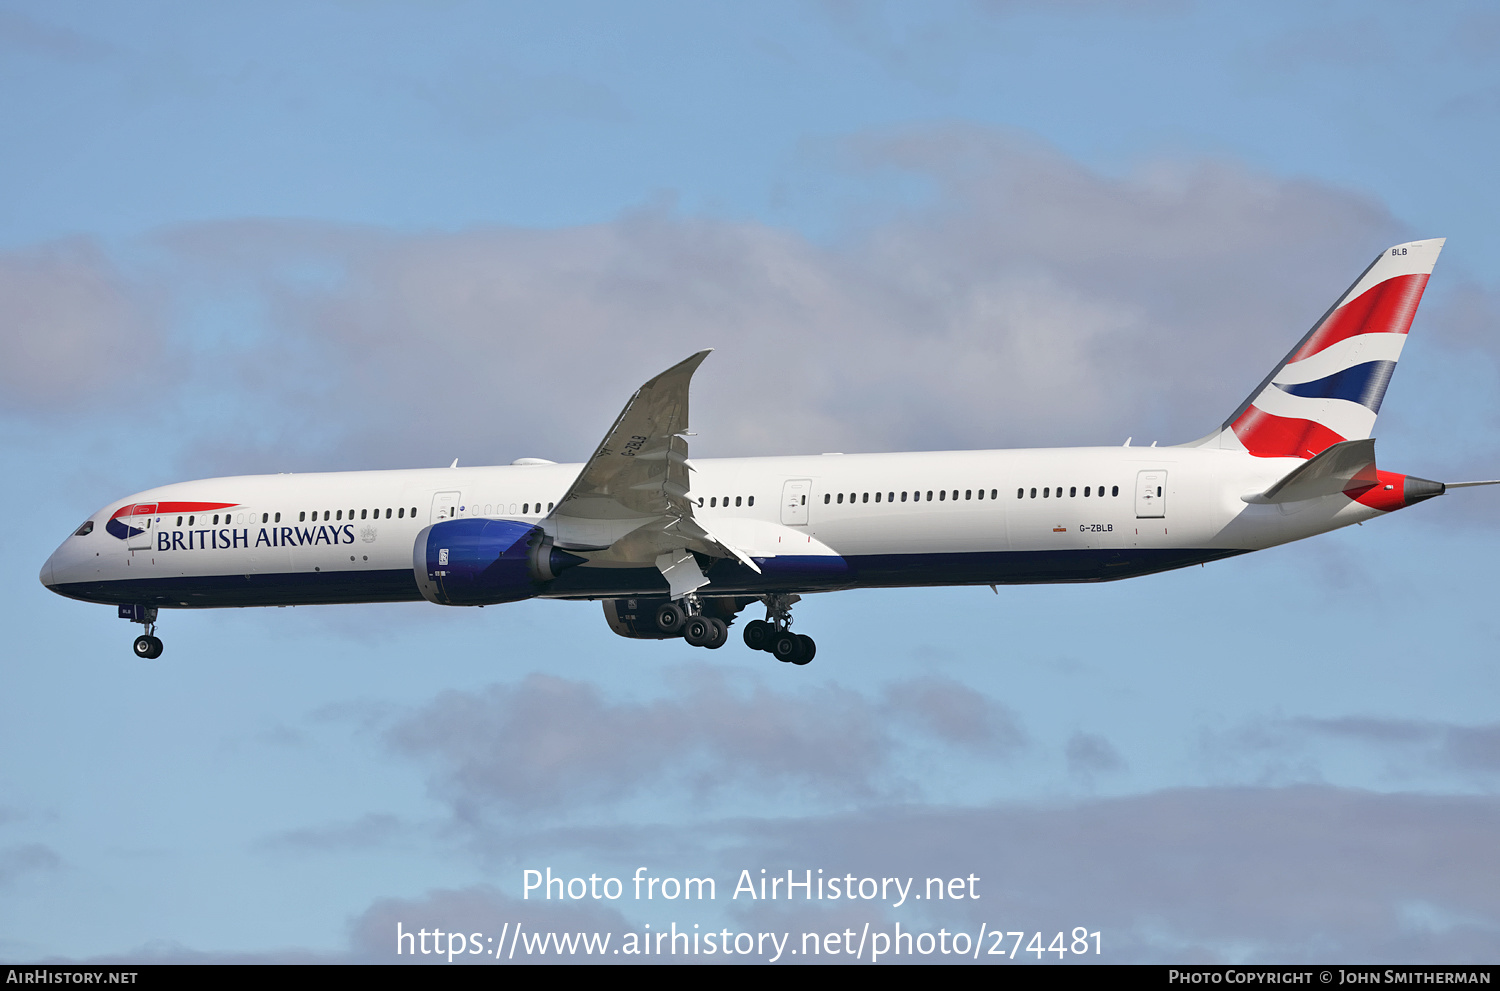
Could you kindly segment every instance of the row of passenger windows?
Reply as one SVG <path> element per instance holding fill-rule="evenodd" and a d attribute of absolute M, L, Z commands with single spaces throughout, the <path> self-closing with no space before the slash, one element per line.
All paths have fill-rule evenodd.
<path fill-rule="evenodd" d="M 471 506 L 459 506 L 453 515 L 491 516 L 508 512 L 515 513 L 517 508 L 515 503 L 509 503 L 509 510 L 506 509 L 506 503 L 499 504 L 484 504 L 482 515 L 479 503 Z M 542 514 L 544 505 L 539 501 L 534 503 L 528 502 L 520 504 L 520 515 Z M 547 503 L 545 512 L 549 512 L 554 508 L 554 503 Z"/>
<path fill-rule="evenodd" d="M 730 507 L 730 496 L 719 497 L 707 497 L 707 508 L 726 507 Z M 737 496 L 733 497 L 733 506 L 738 507 L 744 505 L 755 506 L 755 497 L 752 495 L 747 497 Z M 697 500 L 697 504 L 700 508 L 705 506 L 705 497 L 700 496 Z"/>
<path fill-rule="evenodd" d="M 998 490 L 991 488 L 987 494 L 985 489 L 906 491 L 899 492 L 899 502 L 940 501 L 967 501 L 994 500 L 998 498 Z M 850 503 L 871 503 L 872 493 L 824 493 L 824 505 Z M 872 499 L 876 503 L 898 501 L 898 492 L 875 492 Z M 1042 498 L 1063 497 L 1063 487 L 1059 486 L 1055 488 L 1049 486 L 1040 489 Z M 1028 498 L 1028 491 L 1025 487 L 1017 488 L 1017 499 Z M 1082 495 L 1087 498 L 1096 491 L 1094 486 L 1084 486 Z M 1078 489 L 1075 485 L 1068 490 L 1069 497 L 1078 497 Z M 1039 490 L 1034 487 L 1029 490 L 1029 498 L 1037 498 Z M 1097 496 L 1102 497 L 1107 493 L 1103 485 L 1097 487 Z M 1109 495 L 1119 496 L 1119 486 L 1112 486 Z"/>
<path fill-rule="evenodd" d="M 359 510 L 359 519 L 365 519 L 372 518 L 380 520 L 382 509 L 371 509 Z M 321 512 L 321 520 L 330 521 L 330 513 L 334 513 L 331 519 L 340 520 L 345 519 L 343 510 L 328 511 L 328 509 Z M 394 518 L 405 518 L 406 510 L 404 506 L 396 509 Z M 392 509 L 386 507 L 383 518 L 392 519 Z M 311 521 L 319 521 L 319 511 L 311 511 Z M 304 512 L 299 514 L 298 522 L 306 522 L 308 514 Z M 347 517 L 350 521 L 355 519 L 356 510 L 350 509 Z M 417 507 L 410 507 L 410 517 L 415 518 L 417 514 Z"/>
<path fill-rule="evenodd" d="M 1054 487 L 1044 487 L 1040 489 L 1041 498 L 1057 497 L 1063 498 L 1063 486 Z M 1082 497 L 1090 497 L 1093 493 L 1097 498 L 1106 496 L 1105 486 L 1099 485 L 1096 490 L 1091 486 L 1083 486 Z M 1025 487 L 1017 489 L 1017 499 L 1028 498 L 1028 491 Z M 1070 486 L 1067 495 L 1071 498 L 1079 496 L 1078 486 Z M 1109 493 L 1110 497 L 1119 497 L 1119 486 L 1111 486 Z M 1038 498 L 1038 489 L 1032 486 L 1029 490 L 1029 498 Z"/>
<path fill-rule="evenodd" d="M 975 489 L 956 490 L 926 490 L 925 501 L 947 501 L 972 500 L 996 499 L 999 495 L 996 489 L 988 489 L 988 497 L 985 489 Z M 924 502 L 924 493 L 920 491 L 901 491 L 899 495 L 899 502 L 906 503 L 909 497 L 912 502 Z M 898 492 L 875 492 L 872 499 L 876 503 L 898 501 Z M 847 500 L 851 505 L 857 502 L 868 503 L 872 501 L 871 493 L 847 493 Z M 843 504 L 846 500 L 846 493 L 825 493 L 824 504 Z"/>
<path fill-rule="evenodd" d="M 873 502 L 972 501 L 998 498 L 998 489 L 982 489 L 906 491 L 897 492 L 874 492 Z M 408 508 L 347 509 L 347 520 L 380 519 L 407 519 Z M 870 492 L 824 493 L 824 504 L 870 503 L 873 499 Z M 346 510 L 299 511 L 297 522 L 322 521 L 343 521 Z M 1063 498 L 1064 487 L 1017 488 L 1017 498 Z M 254 521 L 254 513 L 225 514 L 212 515 L 212 525 L 220 525 L 221 515 L 224 523 Z M 731 507 L 730 496 L 697 498 L 697 506 L 706 508 Z M 1082 497 L 1105 497 L 1106 486 L 1083 486 Z M 521 504 L 522 516 L 543 513 L 543 502 Z M 755 496 L 733 496 L 733 507 L 755 506 Z M 260 523 L 281 522 L 282 513 L 260 513 Z M 177 516 L 176 526 L 195 526 L 196 515 Z M 506 511 L 503 505 L 485 504 L 483 516 Z M 458 506 L 458 513 L 480 514 L 478 504 L 471 507 Z M 1070 486 L 1066 493 L 1071 498 L 1080 496 L 1078 486 Z M 1119 497 L 1119 486 L 1111 486 L 1108 493 L 1112 497 Z M 417 507 L 410 507 L 410 519 L 417 516 Z M 555 504 L 547 502 L 545 511 L 551 512 Z M 512 503 L 510 512 L 516 511 Z"/>
<path fill-rule="evenodd" d="M 298 514 L 298 522 L 318 521 L 320 517 L 324 521 L 345 519 L 345 510 L 303 511 Z M 221 517 L 224 525 L 236 523 L 255 523 L 255 513 L 213 514 L 211 525 L 220 525 Z M 382 509 L 347 510 L 347 520 L 359 519 L 381 519 Z M 394 510 L 387 508 L 383 509 L 385 519 L 406 518 L 408 511 L 404 506 Z M 259 513 L 261 523 L 281 523 L 282 513 L 268 513 Z M 179 528 L 185 524 L 190 527 L 196 525 L 196 514 L 176 517 L 176 524 Z M 417 508 L 411 507 L 409 513 L 411 518 L 416 518 Z M 209 515 L 205 513 L 204 525 L 209 525 Z"/>

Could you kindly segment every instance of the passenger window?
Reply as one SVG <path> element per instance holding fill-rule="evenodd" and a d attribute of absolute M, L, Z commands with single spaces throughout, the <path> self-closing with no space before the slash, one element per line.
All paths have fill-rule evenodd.
<path fill-rule="evenodd" d="M 398 515 L 397 513 L 398 518 L 403 518 L 405 513 L 404 507 L 398 509 Z"/>
<path fill-rule="evenodd" d="M 901 502 L 906 502 L 908 493 L 905 491 L 901 491 Z"/>
<path fill-rule="evenodd" d="M 926 494 L 926 501 L 932 501 L 933 497 L 933 490 L 928 490 Z"/>
<path fill-rule="evenodd" d="M 1050 493 L 1050 487 L 1044 487 L 1042 493 L 1042 498 L 1048 498 Z"/>
<path fill-rule="evenodd" d="M 712 497 L 710 500 L 710 508 L 716 508 L 717 504 L 717 497 Z"/>
<path fill-rule="evenodd" d="M 861 501 L 864 503 L 869 503 L 869 493 L 865 491 L 862 495 Z"/>
<path fill-rule="evenodd" d="M 218 525 L 219 521 L 219 515 L 215 514 L 213 517 L 213 525 Z"/>
<path fill-rule="evenodd" d="M 190 515 L 188 519 L 188 525 L 193 527 L 195 520 L 195 515 Z"/>
<path fill-rule="evenodd" d="M 838 504 L 842 504 L 844 500 L 844 493 L 840 492 L 838 495 L 837 500 Z"/>
<path fill-rule="evenodd" d="M 825 493 L 825 504 L 829 504 L 832 497 L 830 493 Z"/>
<path fill-rule="evenodd" d="M 1024 488 L 1018 488 L 1017 493 L 1017 498 L 1020 499 L 1024 497 Z"/>
<path fill-rule="evenodd" d="M 1030 490 L 1030 498 L 1035 499 L 1037 496 L 1037 490 L 1034 486 Z"/>
<path fill-rule="evenodd" d="M 700 508 L 705 505 L 705 501 L 704 497 L 699 497 L 698 504 Z"/>
<path fill-rule="evenodd" d="M 1111 490 L 1111 496 L 1117 497 L 1119 493 L 1119 486 L 1113 486 Z"/>
<path fill-rule="evenodd" d="M 964 497 L 966 501 L 972 499 L 972 490 L 965 490 L 965 494 Z"/>
<path fill-rule="evenodd" d="M 939 498 L 939 501 L 945 501 L 947 493 L 946 490 L 939 490 L 938 494 Z"/>
<path fill-rule="evenodd" d="M 755 497 L 752 495 L 748 497 L 747 506 L 753 507 L 754 505 Z M 802 500 L 805 502 L 805 495 Z"/>
<path fill-rule="evenodd" d="M 882 493 L 876 491 L 875 495 L 875 499 L 876 503 L 880 503 L 882 500 Z"/>
<path fill-rule="evenodd" d="M 741 506 L 742 497 L 736 495 L 735 500 L 735 506 L 737 507 Z"/>
<path fill-rule="evenodd" d="M 181 527 L 183 524 L 183 517 L 178 515 L 176 522 L 176 526 Z"/>
<path fill-rule="evenodd" d="M 1076 487 L 1070 487 L 1069 492 L 1069 497 L 1076 497 L 1077 493 Z"/>

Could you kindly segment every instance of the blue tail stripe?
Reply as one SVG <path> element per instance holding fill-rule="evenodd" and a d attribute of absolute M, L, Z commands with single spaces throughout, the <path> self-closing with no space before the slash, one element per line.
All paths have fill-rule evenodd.
<path fill-rule="evenodd" d="M 1314 381 L 1290 385 L 1277 383 L 1277 387 L 1290 394 L 1310 398 L 1337 399 L 1355 402 L 1377 413 L 1396 365 L 1396 361 L 1382 360 L 1359 364 Z"/>

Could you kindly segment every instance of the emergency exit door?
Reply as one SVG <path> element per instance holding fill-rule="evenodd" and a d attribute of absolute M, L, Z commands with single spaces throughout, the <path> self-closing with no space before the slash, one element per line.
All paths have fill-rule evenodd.
<path fill-rule="evenodd" d="M 1167 481 L 1167 472 L 1162 470 L 1139 471 L 1136 492 L 1136 514 L 1138 518 L 1165 518 L 1165 497 Z"/>
<path fill-rule="evenodd" d="M 808 504 L 811 490 L 811 479 L 794 479 L 787 481 L 784 485 L 781 507 L 781 522 L 785 525 L 807 525 L 809 517 L 809 508 Z"/>

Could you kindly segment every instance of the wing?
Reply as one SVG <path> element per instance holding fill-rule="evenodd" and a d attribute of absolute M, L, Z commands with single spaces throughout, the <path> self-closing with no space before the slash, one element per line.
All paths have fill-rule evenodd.
<path fill-rule="evenodd" d="M 704 349 L 645 383 L 632 397 L 547 521 L 559 549 L 593 552 L 590 559 L 602 563 L 654 564 L 667 578 L 674 598 L 707 583 L 688 550 L 714 557 L 733 557 L 758 572 L 760 568 L 739 550 L 718 540 L 693 518 L 693 506 L 687 497 L 692 466 L 688 458 L 689 390 L 692 375 L 711 351 Z"/>
<path fill-rule="evenodd" d="M 558 546 L 602 550 L 635 529 L 667 517 L 676 518 L 692 516 L 687 498 L 689 465 L 684 434 L 689 428 L 688 397 L 692 374 L 710 352 L 704 349 L 653 378 L 636 391 L 550 517 L 556 524 Z"/>

